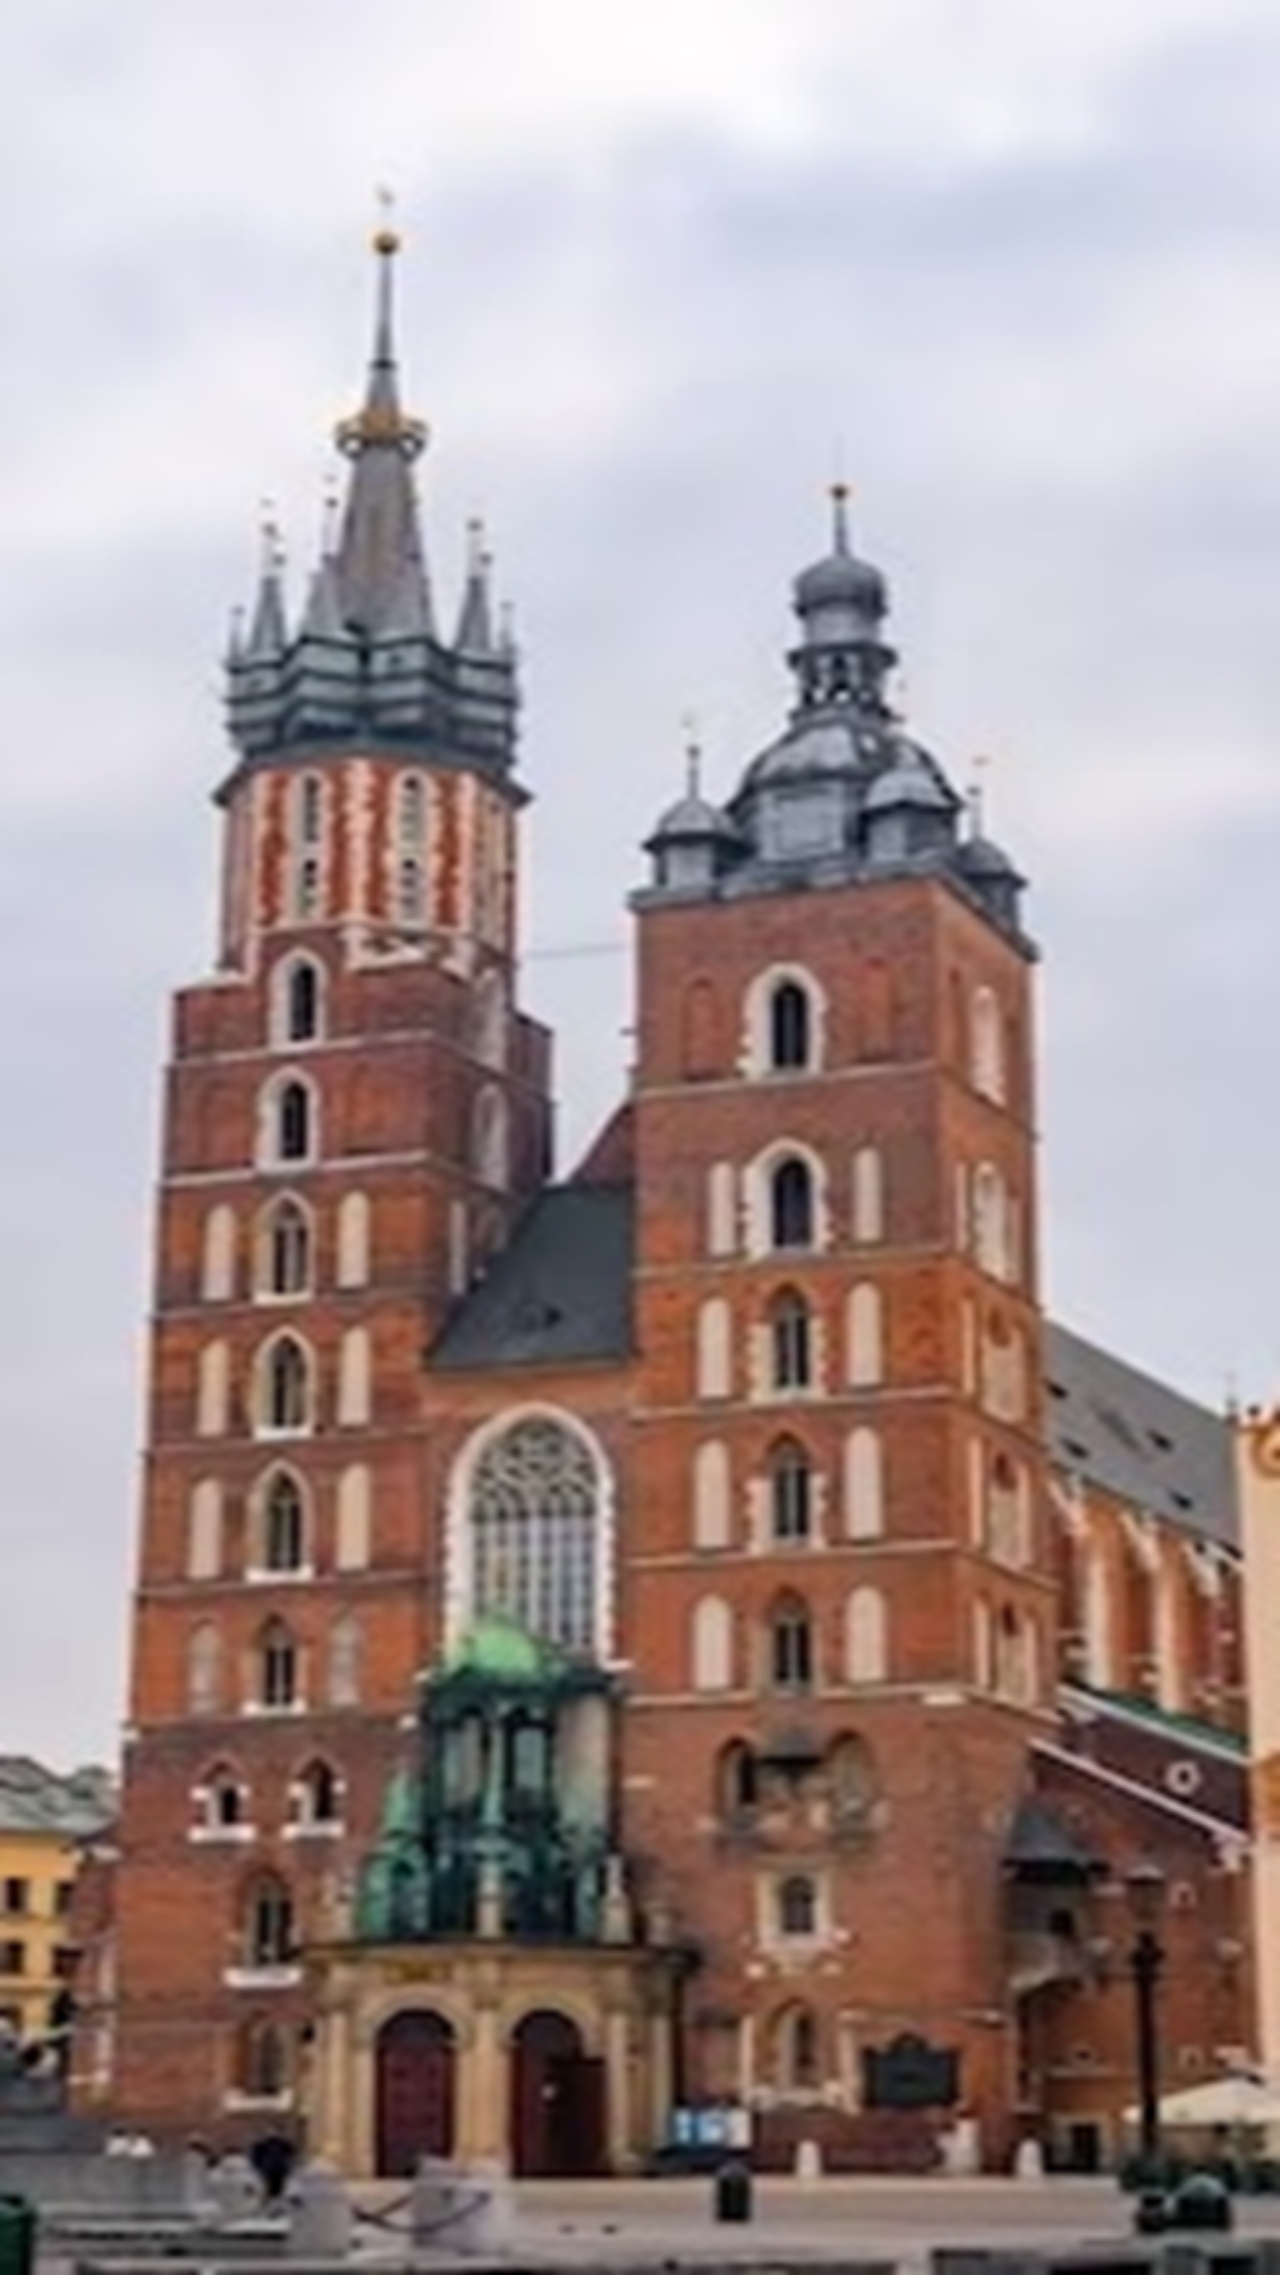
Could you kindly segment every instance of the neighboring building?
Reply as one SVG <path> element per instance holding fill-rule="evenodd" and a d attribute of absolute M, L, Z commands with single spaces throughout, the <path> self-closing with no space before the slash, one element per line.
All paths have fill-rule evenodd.
<path fill-rule="evenodd" d="M 84 1769 L 64 1777 L 23 1756 L 0 1756 L 0 2020 L 27 2043 L 66 2023 L 66 1999 L 76 1971 L 73 1913 L 77 1881 L 88 1848 L 102 1837 L 115 1818 L 116 1798 L 112 1779 L 101 1769 Z"/>
<path fill-rule="evenodd" d="M 1250 1782 L 1254 1839 L 1251 1873 L 1253 1898 L 1252 1935 L 1256 1976 L 1257 2060 L 1269 2083 L 1280 2086 L 1280 1658 L 1275 1639 L 1276 1606 L 1280 1599 L 1280 1409 L 1252 1407 L 1238 1419 L 1236 1454 L 1245 1577 L 1246 1634 L 1249 1693 Z"/>
<path fill-rule="evenodd" d="M 635 2161 L 662 2143 L 678 2108 L 747 2112 L 766 2159 L 818 2135 L 834 2160 L 897 2166 L 928 2161 L 939 2133 L 994 2161 L 1029 2127 L 1081 2163 L 1108 2152 L 1133 2090 L 1122 1871 L 1155 1853 L 1172 1876 L 1167 2034 L 1182 2074 L 1213 2071 L 1248 2034 L 1240 1929 L 1243 1780 L 1232 1491 L 1223 1424 L 1041 1318 L 1032 967 L 1021 879 L 892 709 L 884 579 L 853 552 L 841 494 L 828 554 L 798 579 L 790 718 L 719 806 L 695 778 L 649 838 L 649 879 L 635 896 L 638 1010 L 632 1093 L 569 1183 L 550 1183 L 550 1037 L 518 1007 L 516 661 L 493 626 L 487 561 L 475 550 L 453 640 L 439 632 L 410 471 L 424 432 L 399 404 L 386 236 L 367 399 L 339 437 L 352 465 L 344 515 L 293 627 L 272 546 L 249 627 L 231 647 L 218 971 L 177 998 L 163 1142 L 148 1452 L 118 1879 L 115 2105 L 148 2132 L 237 2138 L 309 2116 L 322 2149 L 393 2170 L 420 2144 L 510 2151 L 525 2170 Z"/>

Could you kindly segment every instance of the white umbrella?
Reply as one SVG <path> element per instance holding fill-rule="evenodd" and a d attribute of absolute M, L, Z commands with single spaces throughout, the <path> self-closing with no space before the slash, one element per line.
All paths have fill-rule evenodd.
<path fill-rule="evenodd" d="M 1160 2097 L 1159 2114 L 1162 2127 L 1176 2129 L 1257 2126 L 1280 2123 L 1280 2089 L 1248 2074 L 1228 2074 Z M 1140 2113 L 1135 2106 L 1124 2111 L 1127 2123 L 1138 2123 Z"/>

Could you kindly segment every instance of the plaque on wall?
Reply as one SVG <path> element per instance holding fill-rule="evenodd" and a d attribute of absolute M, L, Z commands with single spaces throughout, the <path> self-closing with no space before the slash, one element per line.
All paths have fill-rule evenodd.
<path fill-rule="evenodd" d="M 866 2049 L 863 2054 L 864 2103 L 868 2108 L 910 2110 L 951 2107 L 960 2099 L 960 2057 L 954 2049 L 932 2046 L 926 2039 L 904 2032 L 884 2047 Z"/>

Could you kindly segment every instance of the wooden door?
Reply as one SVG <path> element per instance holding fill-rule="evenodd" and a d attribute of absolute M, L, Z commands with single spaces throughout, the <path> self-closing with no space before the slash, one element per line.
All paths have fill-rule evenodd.
<path fill-rule="evenodd" d="M 411 2177 L 422 2155 L 445 2158 L 452 2154 L 454 2137 L 455 2047 L 452 2026 L 440 2015 L 427 2011 L 405 2011 L 392 2017 L 379 2034 L 376 2053 L 376 2166 L 379 2177 Z"/>
<path fill-rule="evenodd" d="M 538 2010 L 525 2017 L 515 2033 L 512 2047 L 510 2148 L 514 2171 L 526 2177 L 569 2177 L 589 2175 L 603 2170 L 605 2133 L 605 2064 L 584 2054 L 579 2028 L 566 2016 L 553 2010 Z"/>

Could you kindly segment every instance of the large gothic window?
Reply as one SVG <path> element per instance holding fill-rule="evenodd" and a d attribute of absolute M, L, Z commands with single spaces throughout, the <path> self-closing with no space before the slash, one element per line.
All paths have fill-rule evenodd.
<path fill-rule="evenodd" d="M 538 1637 L 575 1650 L 599 1649 L 596 1614 L 601 1548 L 597 1470 L 587 1443 L 554 1419 L 538 1417 L 520 1421 L 492 1441 L 482 1452 L 473 1472 L 469 1499 L 472 1614 L 502 1610 Z"/>

